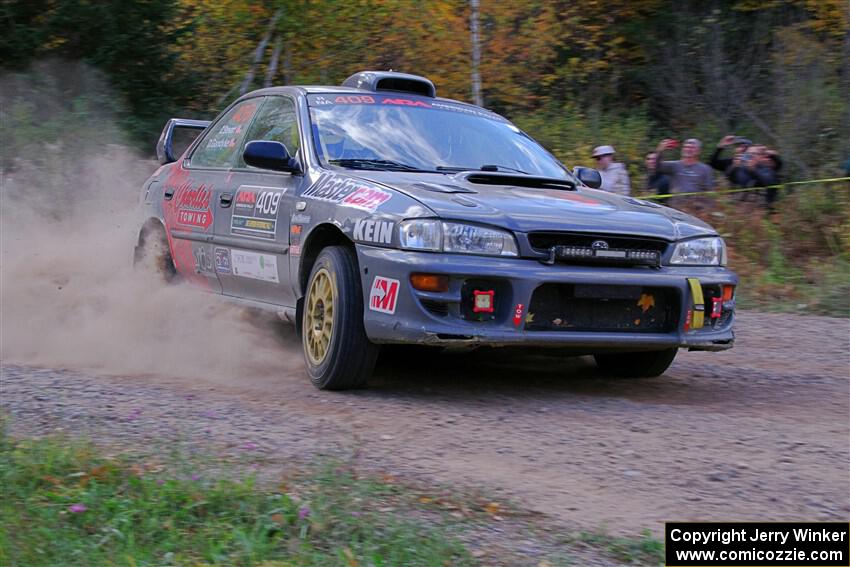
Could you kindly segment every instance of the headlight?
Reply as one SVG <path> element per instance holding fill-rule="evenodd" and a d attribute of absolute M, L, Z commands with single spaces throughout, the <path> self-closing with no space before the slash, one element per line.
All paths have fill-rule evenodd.
<path fill-rule="evenodd" d="M 724 266 L 727 264 L 727 253 L 725 243 L 721 237 L 711 237 L 707 238 L 700 238 L 677 243 L 669 263 L 675 265 Z"/>
<path fill-rule="evenodd" d="M 433 219 L 412 219 L 399 224 L 400 246 L 405 249 L 457 253 L 515 257 L 519 254 L 516 242 L 511 233 L 498 229 L 452 222 L 445 222 Z"/>

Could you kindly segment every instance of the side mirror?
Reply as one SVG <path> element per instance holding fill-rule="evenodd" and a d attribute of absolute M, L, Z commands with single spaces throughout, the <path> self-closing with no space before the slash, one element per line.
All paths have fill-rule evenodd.
<path fill-rule="evenodd" d="M 210 121 L 206 121 L 186 119 L 170 118 L 167 122 L 157 143 L 156 150 L 157 156 L 160 164 L 165 164 L 173 162 L 179 157 L 210 124 Z"/>
<path fill-rule="evenodd" d="M 602 179 L 600 174 L 596 169 L 584 167 L 575 167 L 573 173 L 582 183 L 588 187 L 595 189 L 599 189 L 602 184 Z"/>
<path fill-rule="evenodd" d="M 259 168 L 296 174 L 301 173 L 300 163 L 289 155 L 287 149 L 281 142 L 273 141 L 251 141 L 246 144 L 243 154 L 243 158 L 245 163 L 250 166 Z"/>

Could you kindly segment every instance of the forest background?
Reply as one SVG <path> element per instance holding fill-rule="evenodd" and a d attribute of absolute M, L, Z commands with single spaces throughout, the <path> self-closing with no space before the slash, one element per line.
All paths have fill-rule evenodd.
<path fill-rule="evenodd" d="M 850 154 L 850 3 L 846 0 L 608 0 L 502 2 L 485 0 L 330 0 L 324 1 L 176 0 L 114 1 L 60 0 L 0 1 L 0 69 L 3 73 L 1 166 L 6 173 L 18 167 L 21 159 L 44 160 L 44 145 L 71 147 L 74 136 L 133 146 L 148 157 L 167 117 L 211 118 L 243 92 L 273 84 L 338 84 L 358 69 L 390 69 L 429 76 L 442 96 L 479 103 L 504 115 L 531 134 L 567 165 L 592 165 L 591 148 L 611 143 L 630 171 L 634 191 L 640 195 L 644 183 L 643 156 L 663 137 L 698 137 L 705 143 L 704 160 L 722 136 L 733 132 L 774 148 L 783 157 L 785 181 L 842 177 Z M 745 305 L 849 315 L 850 286 L 850 198 L 846 183 L 801 186 L 783 192 L 778 210 L 772 215 L 725 198 L 711 220 L 731 243 L 733 265 L 746 279 Z"/>

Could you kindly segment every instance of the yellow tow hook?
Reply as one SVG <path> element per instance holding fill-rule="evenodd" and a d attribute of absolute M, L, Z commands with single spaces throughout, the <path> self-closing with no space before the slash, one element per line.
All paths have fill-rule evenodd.
<path fill-rule="evenodd" d="M 698 278 L 687 278 L 691 293 L 692 305 L 692 314 L 690 309 L 685 324 L 685 331 L 704 328 L 705 306 L 703 292 Z"/>

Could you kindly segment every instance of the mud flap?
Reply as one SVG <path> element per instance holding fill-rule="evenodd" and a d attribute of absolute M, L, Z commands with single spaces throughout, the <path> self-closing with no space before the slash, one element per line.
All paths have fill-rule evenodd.
<path fill-rule="evenodd" d="M 687 278 L 691 293 L 692 315 L 689 326 L 690 330 L 700 329 L 704 327 L 705 307 L 705 303 L 701 285 L 698 278 Z"/>

